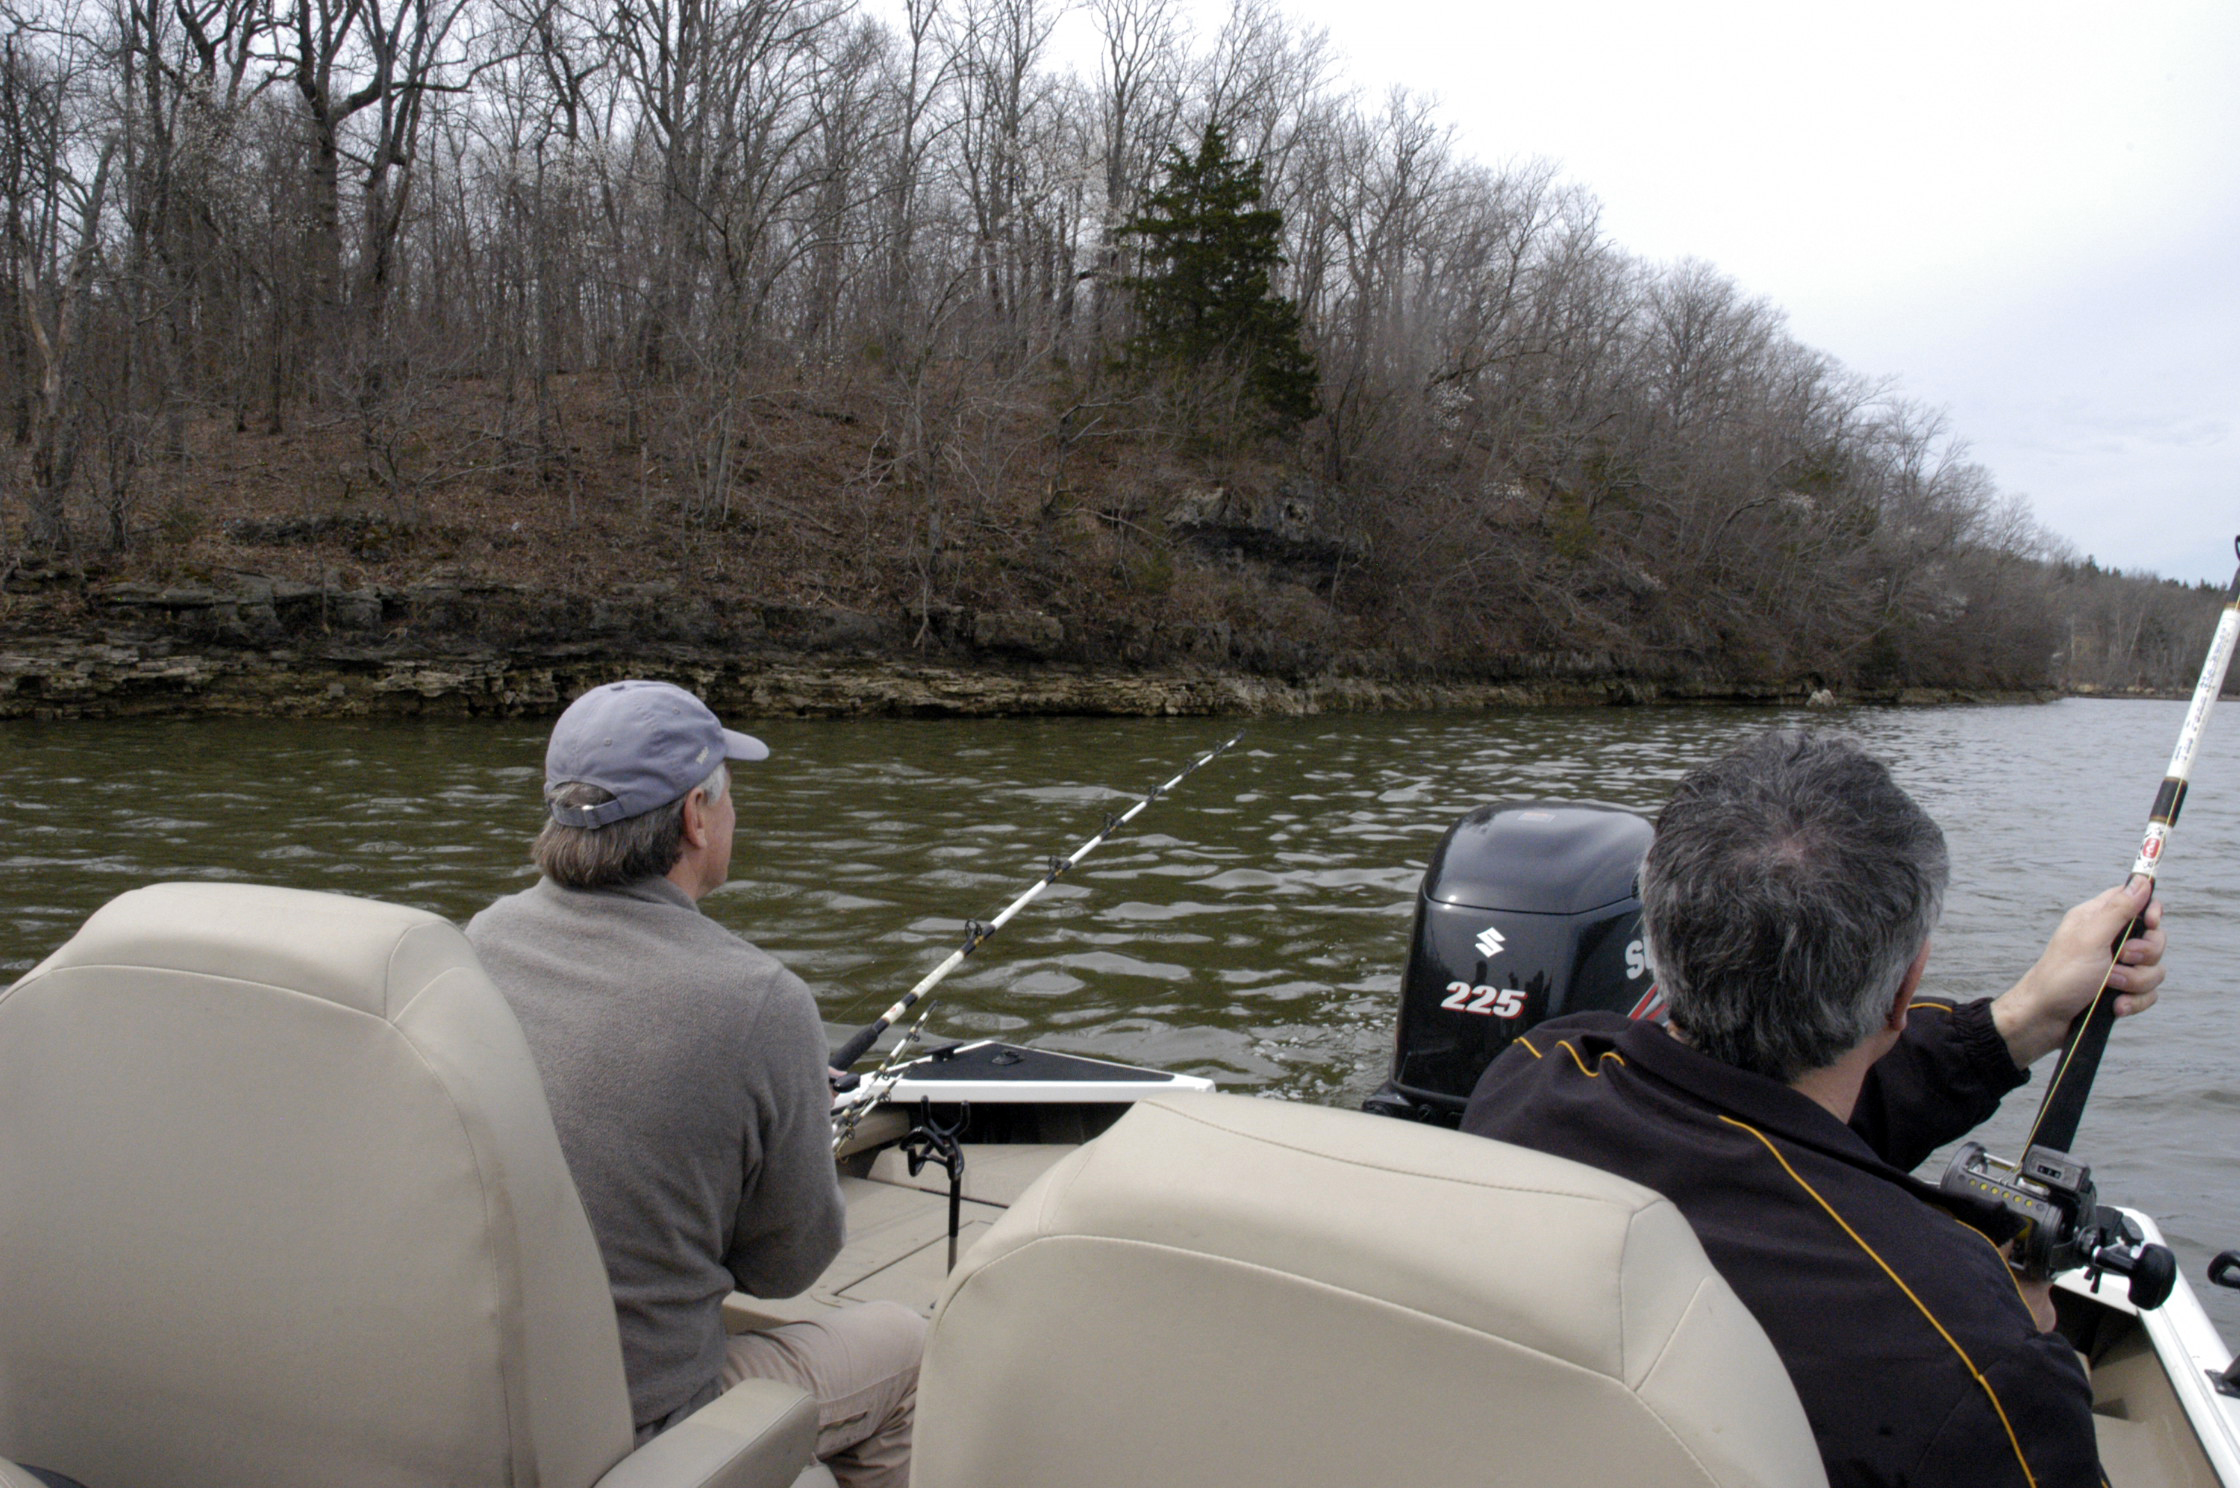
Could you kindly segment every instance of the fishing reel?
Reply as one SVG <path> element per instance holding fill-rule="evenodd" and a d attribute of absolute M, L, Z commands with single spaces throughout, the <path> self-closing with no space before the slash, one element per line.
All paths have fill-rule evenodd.
<path fill-rule="evenodd" d="M 2020 1163 L 1989 1154 L 1980 1143 L 1963 1143 L 1939 1184 L 1942 1193 L 1999 1206 L 2024 1222 L 2011 1247 L 2011 1265 L 2025 1280 L 2046 1281 L 2061 1273 L 2082 1267 L 2093 1281 L 2103 1271 L 2127 1276 L 2130 1302 L 2142 1311 L 2157 1308 L 2170 1296 L 2177 1276 L 2175 1257 L 2167 1247 L 2148 1243 L 2135 1223 L 2114 1208 L 2100 1204 L 2090 1169 L 2063 1152 L 2037 1144 L 2027 1148 Z"/>

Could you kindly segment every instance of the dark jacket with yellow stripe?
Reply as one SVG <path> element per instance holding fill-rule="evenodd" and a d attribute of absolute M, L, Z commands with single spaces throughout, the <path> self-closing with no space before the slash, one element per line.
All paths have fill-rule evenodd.
<path fill-rule="evenodd" d="M 2082 1488 L 2099 1482 L 2088 1379 L 2073 1350 L 2059 1335 L 2040 1334 L 1993 1240 L 2008 1233 L 1996 1211 L 1957 1207 L 1906 1171 L 1986 1117 L 2022 1081 L 1982 1002 L 1954 1006 L 1918 1003 L 1900 1043 L 1873 1069 L 1850 1126 L 1786 1085 L 1721 1064 L 1673 1039 L 1659 1026 L 1598 1012 L 1549 1021 L 1515 1042 L 1483 1074 L 1462 1129 L 1586 1163 L 1660 1191 L 1687 1216 L 1711 1260 L 1765 1329 L 1795 1383 L 1835 1488 L 1900 1484 L 1913 1488 Z"/>

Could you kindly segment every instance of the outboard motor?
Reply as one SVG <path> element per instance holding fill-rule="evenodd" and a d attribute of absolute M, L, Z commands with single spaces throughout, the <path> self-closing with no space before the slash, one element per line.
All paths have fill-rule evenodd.
<path fill-rule="evenodd" d="M 1529 802 L 1485 805 L 1461 818 L 1438 843 L 1419 888 L 1413 935 L 1404 975 L 1392 1077 L 1363 1104 L 1366 1111 L 1455 1126 L 1483 1070 L 1514 1038 L 1546 1018 L 1590 1009 L 1653 1017 L 1657 1001 L 1641 938 L 1637 875 L 1654 829 L 1638 814 L 1599 803 Z"/>

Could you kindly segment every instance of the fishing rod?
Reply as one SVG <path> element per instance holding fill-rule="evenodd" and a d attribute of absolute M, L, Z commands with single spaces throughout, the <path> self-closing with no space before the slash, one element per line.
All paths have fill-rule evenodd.
<path fill-rule="evenodd" d="M 2131 874 L 2154 882 L 2166 842 L 2177 821 L 2211 711 L 2222 690 L 2240 632 L 2240 570 L 2236 572 L 2165 775 L 2159 787 Z M 2108 972 L 2085 1011 L 2075 1019 L 2027 1142 L 2066 1151 L 2073 1141 L 2115 1017 L 2115 998 L 2108 995 L 2108 983 L 2127 943 L 2145 929 L 2135 917 L 2116 938 Z M 2240 537 L 2235 540 L 2236 554 L 2240 554 Z"/>
<path fill-rule="evenodd" d="M 883 1032 L 896 1023 L 1012 919 L 1129 822 L 1193 774 L 1238 743 L 1244 735 L 1241 731 L 1194 760 L 1120 814 L 1107 816 L 1103 827 L 1068 855 L 1050 859 L 1044 874 L 988 922 L 967 921 L 965 941 L 873 1022 L 856 1032 L 830 1056 L 833 1068 L 844 1073 L 869 1050 Z M 848 1107 L 841 1139 L 851 1134 L 859 1113 L 875 1104 L 894 1083 L 892 1073 L 900 1054 L 914 1042 L 925 1015 L 924 1011 L 867 1079 L 835 1086 L 854 1097 Z"/>
<path fill-rule="evenodd" d="M 2073 1021 L 2019 1163 L 1991 1156 L 1973 1141 L 1962 1145 L 1940 1185 L 1947 1192 L 1996 1203 L 2026 1222 L 2012 1249 L 2017 1267 L 2026 1277 L 2042 1280 L 2078 1266 L 2128 1275 L 2133 1304 L 2151 1310 L 2167 1297 L 2175 1279 L 2175 1259 L 2165 1247 L 2149 1245 L 2133 1223 L 2117 1211 L 2100 1205 L 2090 1169 L 2069 1155 L 2117 1013 L 2108 987 L 2127 943 L 2144 933 L 2143 917 L 2133 917 L 2114 940 L 2108 969 L 2091 1001 Z M 2178 819 L 2211 711 L 2221 693 L 2240 633 L 2240 569 L 2236 571 L 2166 772 L 2158 789 L 2131 875 L 2154 884 L 2167 841 Z"/>

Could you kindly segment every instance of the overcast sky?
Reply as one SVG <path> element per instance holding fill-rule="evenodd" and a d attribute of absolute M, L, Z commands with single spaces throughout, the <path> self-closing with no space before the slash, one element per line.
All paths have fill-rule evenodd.
<path fill-rule="evenodd" d="M 1573 0 L 1558 4 L 1489 4 L 1444 0 L 1283 0 L 1291 16 L 1328 31 L 1352 81 L 1372 96 L 1397 83 L 1438 98 L 1465 151 L 1487 161 L 1544 156 L 1601 197 L 1612 237 L 1647 258 L 1703 257 L 1785 310 L 1799 338 L 1944 410 L 2005 488 L 2028 496 L 2045 525 L 2103 563 L 2222 583 L 2232 576 L 2240 502 L 2240 4 L 2233 0 L 1885 0 L 1873 6 L 1800 0 Z M 1217 25 L 1226 0 L 1190 0 L 1205 30 Z"/>

